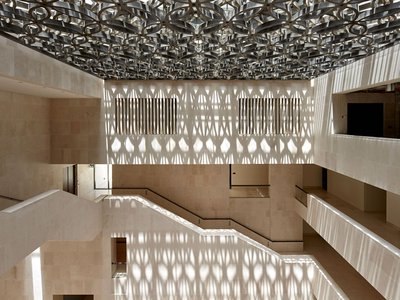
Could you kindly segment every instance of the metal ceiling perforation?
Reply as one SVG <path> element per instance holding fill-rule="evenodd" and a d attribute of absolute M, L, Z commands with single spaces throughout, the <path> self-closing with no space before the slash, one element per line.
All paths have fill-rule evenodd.
<path fill-rule="evenodd" d="M 68 0 L 61 1 L 48 0 L 2 0 L 0 4 L 0 33 L 13 38 L 21 43 L 92 74 L 105 79 L 309 79 L 328 72 L 397 43 L 400 37 L 400 3 L 396 1 L 331 0 L 327 1 L 309 0 L 267 0 L 216 0 L 212 1 L 200 0 Z"/>

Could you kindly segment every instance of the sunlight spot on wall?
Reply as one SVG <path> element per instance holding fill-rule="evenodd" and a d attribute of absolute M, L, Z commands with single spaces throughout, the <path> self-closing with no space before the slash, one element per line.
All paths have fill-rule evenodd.
<path fill-rule="evenodd" d="M 168 233 L 165 233 L 165 241 L 167 244 L 171 243 L 172 238 L 170 233 L 166 232 Z"/>
<path fill-rule="evenodd" d="M 185 273 L 188 278 L 190 281 L 194 281 L 195 279 L 196 272 L 193 266 L 194 265 L 188 264 L 186 265 L 185 266 Z"/>
<path fill-rule="evenodd" d="M 221 281 L 223 273 L 222 270 L 221 266 L 217 264 L 214 264 L 212 267 L 212 273 L 213 275 L 217 281 Z"/>
<path fill-rule="evenodd" d="M 220 147 L 221 149 L 221 153 L 225 154 L 229 151 L 230 147 L 230 144 L 228 140 L 226 139 L 228 138 L 224 138 L 223 142 L 222 142 Z"/>
<path fill-rule="evenodd" d="M 184 138 L 182 137 L 179 141 L 179 145 L 180 149 L 184 152 L 188 152 L 189 151 L 189 147 Z"/>
<path fill-rule="evenodd" d="M 139 151 L 143 153 L 146 152 L 146 140 L 143 136 L 139 144 Z"/>
<path fill-rule="evenodd" d="M 233 281 L 233 280 L 236 276 L 237 272 L 237 268 L 235 264 L 229 264 L 227 268 L 227 277 L 229 281 Z"/>
<path fill-rule="evenodd" d="M 182 274 L 182 265 L 180 264 L 175 264 L 172 269 L 172 275 L 174 279 L 175 281 L 176 279 L 176 281 L 180 279 Z"/>
<path fill-rule="evenodd" d="M 294 265 L 293 268 L 293 272 L 296 278 L 299 282 L 302 281 L 303 277 L 303 271 L 301 267 L 297 265 Z"/>
<path fill-rule="evenodd" d="M 254 153 L 257 149 L 257 144 L 256 142 L 252 137 L 248 145 L 248 152 L 250 153 Z"/>
<path fill-rule="evenodd" d="M 128 137 L 125 141 L 125 147 L 128 153 L 129 152 L 134 152 L 134 146 L 131 142 L 129 138 Z"/>
<path fill-rule="evenodd" d="M 145 269 L 145 273 L 146 279 L 149 283 L 152 279 L 153 275 L 153 270 L 151 265 L 149 264 L 148 264 Z"/>
<path fill-rule="evenodd" d="M 179 242 L 182 243 L 186 243 L 187 241 L 187 235 L 186 235 L 182 233 L 180 233 L 179 236 Z"/>
<path fill-rule="evenodd" d="M 33 299 L 36 300 L 43 300 L 43 289 L 42 280 L 41 261 L 41 257 L 40 248 L 38 248 L 32 253 L 31 258 L 32 270 L 33 290 Z"/>
<path fill-rule="evenodd" d="M 162 151 L 162 147 L 158 141 L 158 139 L 157 138 L 153 138 L 151 145 L 152 145 L 153 150 L 157 152 L 161 152 Z"/>
<path fill-rule="evenodd" d="M 202 264 L 199 269 L 200 279 L 204 282 L 208 277 L 210 271 L 209 266 L 210 265 Z"/>
<path fill-rule="evenodd" d="M 139 233 L 138 234 L 138 242 L 139 244 L 143 244 L 145 241 L 145 234 L 141 232 Z"/>
<path fill-rule="evenodd" d="M 217 151 L 216 150 L 216 146 L 215 146 L 213 141 L 210 137 L 206 142 L 206 146 L 208 150 L 208 151 L 213 152 Z"/>
<path fill-rule="evenodd" d="M 281 154 L 283 151 L 284 153 L 285 147 L 285 145 L 282 140 L 279 140 L 279 145 Z"/>
<path fill-rule="evenodd" d="M 201 151 L 203 147 L 203 142 L 199 139 L 201 138 L 196 138 L 196 140 L 193 146 L 194 151 L 197 153 Z"/>
<path fill-rule="evenodd" d="M 312 145 L 311 144 L 307 139 L 306 139 L 303 144 L 302 146 L 302 150 L 304 154 L 305 153 L 308 154 L 311 150 Z"/>
<path fill-rule="evenodd" d="M 291 138 L 287 145 L 288 149 L 289 150 L 291 154 L 297 154 L 297 150 L 298 150 L 295 144 Z"/>
<path fill-rule="evenodd" d="M 166 281 L 168 278 L 168 268 L 163 264 L 159 264 L 158 267 L 158 271 L 159 275 L 163 281 Z"/>
<path fill-rule="evenodd" d="M 141 277 L 141 273 L 140 266 L 137 264 L 133 263 L 131 267 L 132 271 L 133 278 L 137 281 L 139 281 Z"/>
<path fill-rule="evenodd" d="M 114 138 L 114 140 L 111 146 L 113 152 L 117 152 L 119 151 L 121 147 L 121 143 L 118 138 Z"/>
<path fill-rule="evenodd" d="M 174 139 L 173 138 L 169 138 L 169 139 L 166 145 L 166 148 L 168 152 L 173 152 L 175 148 L 176 144 Z"/>
<path fill-rule="evenodd" d="M 271 278 L 272 281 L 275 281 L 276 277 L 276 271 L 273 265 L 269 264 L 268 266 L 267 264 L 267 274 L 269 278 Z"/>
<path fill-rule="evenodd" d="M 247 282 L 249 279 L 250 275 L 249 270 L 247 266 L 243 266 L 242 271 L 242 275 L 245 282 Z"/>
<path fill-rule="evenodd" d="M 261 139 L 263 140 L 261 141 L 260 146 L 263 152 L 265 153 L 269 153 L 271 150 L 271 148 L 268 143 L 265 139 Z"/>
<path fill-rule="evenodd" d="M 263 266 L 262 268 L 261 264 L 256 264 L 256 266 L 254 268 L 254 279 L 257 281 L 259 281 L 263 275 Z"/>

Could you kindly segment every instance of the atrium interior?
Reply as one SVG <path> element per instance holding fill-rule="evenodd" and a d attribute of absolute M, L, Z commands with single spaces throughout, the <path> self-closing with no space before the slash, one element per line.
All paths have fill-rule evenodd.
<path fill-rule="evenodd" d="M 0 253 L 0 299 L 62 300 L 183 299 L 400 299 L 400 47 L 398 43 L 400 26 L 400 2 L 393 0 L 355 1 L 163 0 L 7 0 L 0 3 Z"/>

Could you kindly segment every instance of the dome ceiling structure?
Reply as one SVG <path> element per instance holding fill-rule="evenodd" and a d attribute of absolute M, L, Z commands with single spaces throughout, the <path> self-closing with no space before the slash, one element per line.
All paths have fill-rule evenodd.
<path fill-rule="evenodd" d="M 310 79 L 396 44 L 400 38 L 400 3 L 396 1 L 323 0 L 266 0 L 210 0 L 67 0 L 62 1 L 48 0 L 2 0 L 0 4 L 0 33 L 25 45 L 103 79 Z"/>

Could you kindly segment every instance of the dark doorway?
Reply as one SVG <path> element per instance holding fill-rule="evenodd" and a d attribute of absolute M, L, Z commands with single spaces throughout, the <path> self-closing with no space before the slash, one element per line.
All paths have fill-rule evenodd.
<path fill-rule="evenodd" d="M 127 244 L 126 237 L 119 237 L 115 238 L 112 238 L 111 241 L 112 271 L 112 277 L 115 278 L 120 277 L 124 277 L 126 276 L 127 268 Z"/>
<path fill-rule="evenodd" d="M 322 168 L 322 188 L 327 191 L 328 185 L 328 179 L 327 170 L 326 168 Z"/>
<path fill-rule="evenodd" d="M 64 171 L 63 178 L 63 190 L 66 192 L 77 195 L 77 165 L 72 165 L 65 168 L 64 167 L 63 173 Z"/>
<path fill-rule="evenodd" d="M 364 136 L 379 137 L 383 137 L 384 123 L 384 103 L 348 103 L 347 111 L 348 115 L 347 122 L 347 134 L 352 135 Z"/>

